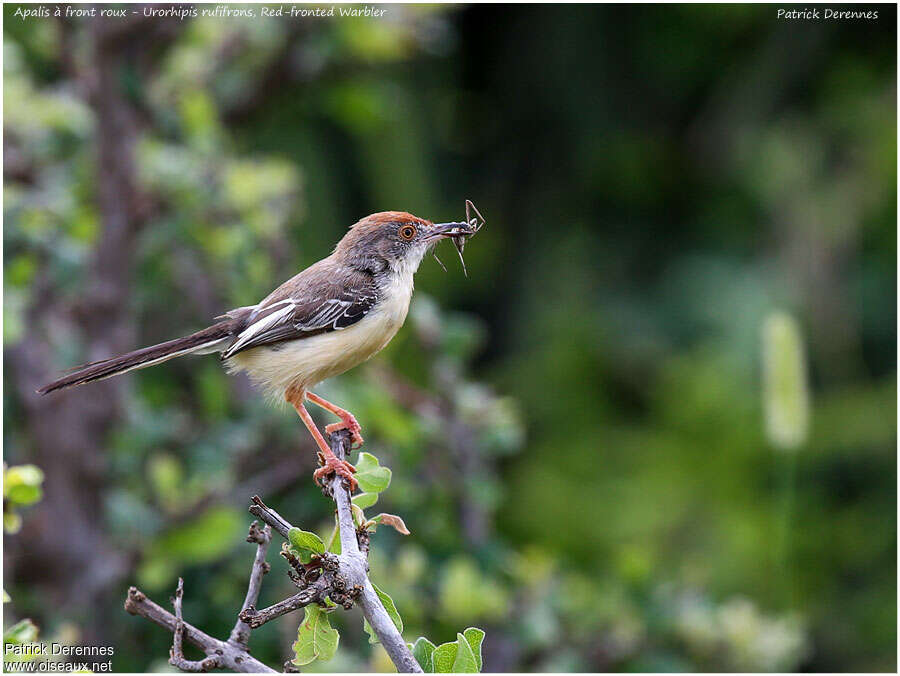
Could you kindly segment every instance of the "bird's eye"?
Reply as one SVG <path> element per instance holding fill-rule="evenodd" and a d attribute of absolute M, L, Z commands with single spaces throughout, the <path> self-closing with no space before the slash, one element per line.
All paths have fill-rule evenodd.
<path fill-rule="evenodd" d="M 416 234 L 416 230 L 415 226 L 408 224 L 401 226 L 398 232 L 399 235 L 403 240 L 410 241 L 414 238 Z"/>

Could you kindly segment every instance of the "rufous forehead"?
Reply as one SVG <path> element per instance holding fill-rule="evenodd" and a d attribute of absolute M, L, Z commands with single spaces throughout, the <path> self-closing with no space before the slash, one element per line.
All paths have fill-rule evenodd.
<path fill-rule="evenodd" d="M 426 226 L 432 224 L 428 220 L 417 217 L 407 212 L 391 211 L 386 212 L 381 212 L 370 215 L 362 219 L 352 227 L 356 228 L 361 226 L 367 228 L 376 227 L 391 223 L 398 224 L 411 223 L 417 226 Z"/>

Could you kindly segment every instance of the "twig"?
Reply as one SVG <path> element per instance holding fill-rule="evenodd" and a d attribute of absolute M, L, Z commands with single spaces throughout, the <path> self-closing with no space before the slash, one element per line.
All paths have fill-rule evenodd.
<path fill-rule="evenodd" d="M 182 628 L 183 639 L 199 648 L 209 656 L 216 656 L 221 668 L 231 671 L 247 673 L 277 673 L 235 645 L 211 637 L 190 624 L 183 621 Z M 134 587 L 130 587 L 125 603 L 126 612 L 140 616 L 175 634 L 177 625 L 177 618 L 151 600 L 142 592 Z"/>
<path fill-rule="evenodd" d="M 252 630 L 270 621 L 288 613 L 306 606 L 323 598 L 328 585 L 322 577 L 322 584 L 316 583 L 300 592 L 279 602 L 261 610 L 257 610 L 252 606 L 241 611 L 240 617 Z"/>
<path fill-rule="evenodd" d="M 246 596 L 237 620 L 228 640 L 247 650 L 251 628 L 242 618 L 243 611 L 253 607 L 256 603 L 260 593 L 263 576 L 270 571 L 270 567 L 266 560 L 266 555 L 271 538 L 271 528 L 267 525 L 260 529 L 256 520 L 250 525 L 247 541 L 257 543 L 257 551 L 252 568 Z"/>
<path fill-rule="evenodd" d="M 265 522 L 278 532 L 281 536 L 287 539 L 290 528 L 292 528 L 291 524 L 284 519 L 274 510 L 265 505 L 258 495 L 254 495 L 251 499 L 253 504 L 249 507 L 249 512 Z"/>
<path fill-rule="evenodd" d="M 173 645 L 170 651 L 170 664 L 183 671 L 192 672 L 207 672 L 219 666 L 218 656 L 209 656 L 202 660 L 189 660 L 185 658 L 183 650 L 183 641 L 184 625 L 182 611 L 183 589 L 183 579 L 179 578 L 173 602 L 175 610 L 175 628 L 173 634 Z"/>

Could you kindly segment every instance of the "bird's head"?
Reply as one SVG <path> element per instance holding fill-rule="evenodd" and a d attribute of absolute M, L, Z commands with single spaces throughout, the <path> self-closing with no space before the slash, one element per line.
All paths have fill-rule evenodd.
<path fill-rule="evenodd" d="M 335 248 L 335 254 L 353 266 L 376 273 L 383 273 L 388 271 L 414 273 L 430 247 L 442 239 L 457 235 L 468 227 L 467 223 L 453 222 L 436 224 L 405 212 L 380 212 L 366 217 L 355 223 Z"/>

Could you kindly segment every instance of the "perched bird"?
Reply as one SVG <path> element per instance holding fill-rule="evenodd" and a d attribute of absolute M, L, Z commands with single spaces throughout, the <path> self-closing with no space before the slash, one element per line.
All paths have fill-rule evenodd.
<path fill-rule="evenodd" d="M 230 372 L 246 371 L 252 380 L 268 392 L 285 398 L 296 410 L 319 447 L 321 467 L 313 474 L 317 483 L 334 472 L 346 479 L 351 491 L 356 489 L 355 467 L 335 456 L 303 404 L 306 399 L 335 414 L 341 421 L 325 427 L 326 433 L 345 428 L 351 433 L 354 445 L 363 444 L 360 425 L 351 413 L 309 391 L 317 384 L 361 364 L 385 347 L 405 321 L 413 289 L 413 277 L 427 251 L 442 238 L 451 238 L 457 244 L 476 231 L 475 222 L 434 223 L 405 212 L 380 212 L 359 220 L 342 238 L 331 255 L 315 263 L 278 287 L 257 305 L 230 310 L 213 325 L 196 333 L 87 365 L 38 389 L 38 393 L 45 394 L 161 363 L 182 355 L 218 352 Z"/>

